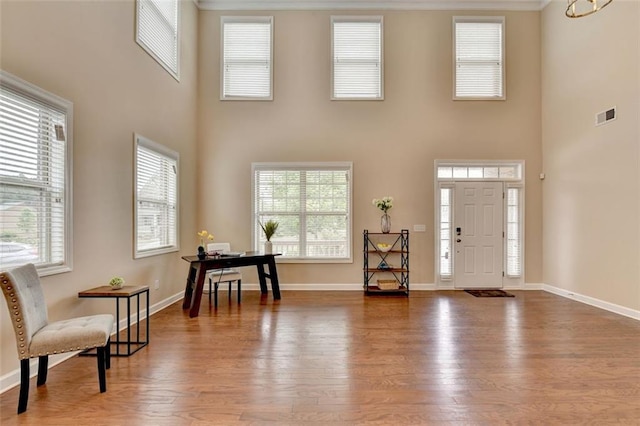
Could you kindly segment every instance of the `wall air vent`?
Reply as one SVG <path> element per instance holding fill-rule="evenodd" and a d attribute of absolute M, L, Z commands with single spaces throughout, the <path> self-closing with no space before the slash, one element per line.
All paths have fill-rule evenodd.
<path fill-rule="evenodd" d="M 595 125 L 598 126 L 605 124 L 611 121 L 616 119 L 617 115 L 616 111 L 616 107 L 612 107 L 612 108 L 602 112 L 596 114 L 596 120 Z"/>

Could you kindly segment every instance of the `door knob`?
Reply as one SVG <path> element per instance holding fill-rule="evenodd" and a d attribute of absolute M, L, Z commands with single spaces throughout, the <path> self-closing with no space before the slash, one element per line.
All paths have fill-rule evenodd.
<path fill-rule="evenodd" d="M 457 243 L 461 242 L 461 239 L 457 239 L 456 242 L 459 242 Z"/>

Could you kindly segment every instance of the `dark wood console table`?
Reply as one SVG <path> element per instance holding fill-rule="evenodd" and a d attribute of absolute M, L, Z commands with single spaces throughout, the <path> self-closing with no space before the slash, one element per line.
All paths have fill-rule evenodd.
<path fill-rule="evenodd" d="M 199 313 L 205 279 L 207 271 L 212 269 L 233 268 L 248 266 L 256 266 L 257 268 L 261 292 L 263 294 L 268 294 L 266 278 L 270 278 L 274 301 L 281 299 L 275 259 L 279 254 L 265 254 L 258 252 L 249 252 L 240 256 L 208 256 L 201 261 L 197 256 L 182 256 L 183 260 L 190 262 L 190 266 L 186 284 L 183 305 L 183 309 L 190 309 L 189 313 L 190 317 L 197 317 Z M 268 268 L 268 274 L 265 270 L 265 264 Z"/>

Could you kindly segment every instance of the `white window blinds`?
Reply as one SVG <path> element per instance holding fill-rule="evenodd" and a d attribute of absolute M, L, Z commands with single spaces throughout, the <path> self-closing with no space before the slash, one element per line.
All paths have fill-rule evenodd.
<path fill-rule="evenodd" d="M 455 79 L 454 99 L 504 99 L 504 17 L 473 18 L 469 17 L 454 17 Z"/>
<path fill-rule="evenodd" d="M 149 256 L 178 250 L 177 236 L 178 232 L 178 212 L 177 208 L 178 194 L 178 154 L 141 136 L 136 135 L 135 180 L 135 243 L 134 255 L 136 258 Z"/>
<path fill-rule="evenodd" d="M 516 187 L 507 188 L 506 194 L 507 202 L 507 269 L 507 276 L 520 276 L 522 273 L 522 258 L 521 217 L 522 213 L 521 208 L 521 189 Z"/>
<path fill-rule="evenodd" d="M 136 41 L 142 47 L 175 78 L 179 80 L 179 0 L 137 0 L 137 12 Z"/>
<path fill-rule="evenodd" d="M 285 164 L 255 163 L 253 167 L 254 205 L 254 248 L 261 251 L 265 239 L 258 222 L 264 223 L 271 219 L 279 222 L 278 230 L 272 240 L 274 252 L 283 254 L 283 259 L 340 261 L 351 260 L 351 163 L 303 163 Z"/>
<path fill-rule="evenodd" d="M 221 100 L 235 99 L 260 100 L 272 100 L 272 29 L 273 17 L 222 17 L 222 62 Z"/>
<path fill-rule="evenodd" d="M 70 152 L 72 121 L 72 104 L 2 71 L 0 90 L 0 270 L 28 263 L 34 263 L 43 275 L 71 270 L 70 215 L 71 198 L 70 177 Z"/>
<path fill-rule="evenodd" d="M 374 17 L 332 17 L 332 46 L 333 50 L 332 71 L 332 99 L 360 99 L 379 100 L 383 99 L 383 39 L 382 16 Z"/>

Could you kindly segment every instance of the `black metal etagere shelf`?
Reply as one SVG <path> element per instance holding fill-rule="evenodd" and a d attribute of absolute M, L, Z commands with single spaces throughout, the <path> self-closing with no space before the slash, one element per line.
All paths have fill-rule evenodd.
<path fill-rule="evenodd" d="M 363 269 L 364 289 L 366 294 L 403 294 L 408 296 L 409 292 L 409 232 L 406 228 L 399 233 L 374 233 L 364 230 L 363 235 L 363 256 L 364 262 Z M 385 244 L 390 247 L 387 251 L 380 248 L 379 244 Z"/>

